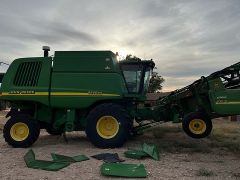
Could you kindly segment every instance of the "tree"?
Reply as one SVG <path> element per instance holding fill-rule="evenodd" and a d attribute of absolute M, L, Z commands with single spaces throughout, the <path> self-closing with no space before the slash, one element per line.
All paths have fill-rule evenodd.
<path fill-rule="evenodd" d="M 155 72 L 155 74 L 154 72 L 150 80 L 148 92 L 151 93 L 159 92 L 162 88 L 162 84 L 165 80 L 162 76 L 158 75 L 159 74 Z"/>
<path fill-rule="evenodd" d="M 128 54 L 125 59 L 128 60 L 136 60 L 141 61 L 141 59 L 137 57 L 130 54 Z"/>

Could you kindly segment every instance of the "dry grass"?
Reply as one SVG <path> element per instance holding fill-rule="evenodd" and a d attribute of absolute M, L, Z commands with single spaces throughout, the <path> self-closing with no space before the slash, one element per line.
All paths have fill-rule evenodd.
<path fill-rule="evenodd" d="M 196 152 L 203 153 L 207 153 L 215 151 L 217 149 L 238 154 L 240 154 L 240 122 L 231 122 L 227 120 L 217 119 L 213 121 L 213 130 L 210 136 L 206 138 L 202 139 L 193 139 L 189 137 L 184 133 L 182 129 L 181 124 L 176 124 L 168 123 L 159 127 L 151 129 L 148 133 L 150 133 L 154 136 L 155 140 L 159 147 L 160 151 L 175 152 L 181 152 L 192 153 Z"/>
<path fill-rule="evenodd" d="M 206 168 L 201 168 L 196 172 L 196 176 L 207 176 L 208 177 L 216 175 L 215 174 L 213 171 L 205 169 Z"/>
<path fill-rule="evenodd" d="M 237 180 L 239 178 L 240 180 L 240 173 L 232 173 L 232 176 L 236 178 Z"/>
<path fill-rule="evenodd" d="M 230 151 L 235 153 L 239 153 L 240 151 L 240 122 L 228 122 L 230 123 L 217 124 L 216 128 L 213 130 L 213 134 L 214 135 L 210 136 L 210 143 L 211 147 L 216 148 L 221 148 L 226 149 Z"/>

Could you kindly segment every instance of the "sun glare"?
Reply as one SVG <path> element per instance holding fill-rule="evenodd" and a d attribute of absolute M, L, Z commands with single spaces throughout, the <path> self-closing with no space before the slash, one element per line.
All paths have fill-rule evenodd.
<path fill-rule="evenodd" d="M 119 59 L 125 59 L 128 54 L 128 53 L 126 49 L 120 49 L 118 52 Z"/>

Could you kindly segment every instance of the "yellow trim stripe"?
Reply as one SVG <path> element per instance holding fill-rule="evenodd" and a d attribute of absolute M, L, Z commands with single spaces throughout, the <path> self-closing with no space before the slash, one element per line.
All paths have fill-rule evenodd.
<path fill-rule="evenodd" d="M 97 94 L 96 92 L 96 94 L 77 92 L 51 92 L 50 95 L 53 96 L 121 96 L 118 94 L 102 93 Z M 1 96 L 48 96 L 49 93 L 47 92 L 42 92 L 28 93 L 30 94 L 24 93 L 18 93 L 20 94 L 15 93 L 15 94 L 7 92 L 2 92 Z"/>
<path fill-rule="evenodd" d="M 235 101 L 237 102 L 216 102 L 216 104 L 221 104 L 219 105 L 223 104 L 221 105 L 228 104 L 240 104 L 240 101 Z"/>
<path fill-rule="evenodd" d="M 30 94 L 25 93 L 21 94 L 22 93 L 16 94 L 18 93 L 13 94 L 13 93 L 4 92 L 3 91 L 2 96 L 47 96 L 48 94 L 48 92 L 43 92 L 29 93 Z"/>
<path fill-rule="evenodd" d="M 117 94 L 100 93 L 98 94 L 85 93 L 75 92 L 51 92 L 51 95 L 56 96 L 121 96 Z"/>

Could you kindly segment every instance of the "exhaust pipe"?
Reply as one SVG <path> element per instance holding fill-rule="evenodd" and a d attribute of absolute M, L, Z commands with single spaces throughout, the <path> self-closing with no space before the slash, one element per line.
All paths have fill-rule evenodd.
<path fill-rule="evenodd" d="M 47 52 L 50 51 L 50 47 L 48 46 L 43 46 L 42 49 L 44 52 L 44 57 L 48 57 L 49 53 Z"/>

